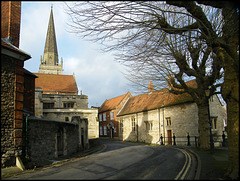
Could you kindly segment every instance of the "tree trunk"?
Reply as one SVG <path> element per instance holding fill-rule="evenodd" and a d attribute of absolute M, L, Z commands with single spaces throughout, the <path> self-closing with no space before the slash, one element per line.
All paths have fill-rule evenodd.
<path fill-rule="evenodd" d="M 197 104 L 198 108 L 198 119 L 199 117 L 198 123 L 199 141 L 199 145 L 201 149 L 209 149 L 210 147 L 210 132 L 209 125 L 208 108 L 208 100 L 206 100 L 201 103 Z"/>
<path fill-rule="evenodd" d="M 230 59 L 225 60 L 225 64 L 224 69 L 225 73 L 224 82 L 222 88 L 222 95 L 227 104 L 227 127 L 229 156 L 229 162 L 230 164 L 229 169 L 227 175 L 232 179 L 238 179 L 239 177 L 239 78 L 237 73 L 235 70 L 235 66 L 232 60 Z"/>

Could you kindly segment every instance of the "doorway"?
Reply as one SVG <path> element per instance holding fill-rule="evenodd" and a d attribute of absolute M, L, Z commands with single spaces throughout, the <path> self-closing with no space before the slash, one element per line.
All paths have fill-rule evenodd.
<path fill-rule="evenodd" d="M 83 150 L 84 148 L 84 130 L 85 129 L 81 128 L 81 146 Z"/>
<path fill-rule="evenodd" d="M 61 126 L 58 130 L 57 135 L 57 150 L 58 156 L 64 155 L 63 154 L 63 146 L 64 148 L 63 139 L 63 129 Z"/>
<path fill-rule="evenodd" d="M 167 135 L 168 141 L 168 145 L 172 145 L 172 131 L 171 130 L 167 130 Z"/>
<path fill-rule="evenodd" d="M 114 128 L 110 128 L 111 134 L 111 139 L 115 138 L 114 137 Z"/>

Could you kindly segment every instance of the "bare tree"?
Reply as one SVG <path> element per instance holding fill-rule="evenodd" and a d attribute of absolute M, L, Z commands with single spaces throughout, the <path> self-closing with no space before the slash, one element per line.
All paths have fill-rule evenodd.
<path fill-rule="evenodd" d="M 224 81 L 221 90 L 223 97 L 227 104 L 229 147 L 229 157 L 231 164 L 229 172 L 231 178 L 238 178 L 239 146 L 239 72 L 239 59 L 238 55 L 239 45 L 239 9 L 234 6 L 231 2 L 220 1 L 216 2 L 197 1 L 197 2 L 190 1 L 184 2 L 176 1 L 158 2 L 160 1 L 152 2 L 140 1 L 142 2 L 85 2 L 77 3 L 71 7 L 68 5 L 68 13 L 71 18 L 71 25 L 72 31 L 86 38 L 103 43 L 105 51 L 117 50 L 122 53 L 117 54 L 117 61 L 126 63 L 133 70 L 136 79 L 143 75 L 149 78 L 153 77 L 160 83 L 168 74 L 173 75 L 173 78 L 167 80 L 173 87 L 172 92 L 177 93 L 188 92 L 193 98 L 198 105 L 199 113 L 199 122 L 200 146 L 203 148 L 209 148 L 209 132 L 207 106 L 208 102 L 208 98 L 205 94 L 205 90 L 210 88 L 210 96 L 216 93 L 216 88 L 222 84 L 217 84 L 224 73 Z M 192 77 L 196 78 L 197 88 L 188 87 L 185 83 L 186 77 Z"/>

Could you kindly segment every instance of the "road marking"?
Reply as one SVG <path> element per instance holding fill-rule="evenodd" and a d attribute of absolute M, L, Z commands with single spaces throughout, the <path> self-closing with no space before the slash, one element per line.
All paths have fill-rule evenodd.
<path fill-rule="evenodd" d="M 179 180 L 180 175 L 181 176 L 180 180 L 183 180 L 187 173 L 190 167 L 191 163 L 191 158 L 189 154 L 189 153 L 182 149 L 174 148 L 180 150 L 185 156 L 186 160 L 183 167 L 176 177 L 175 176 L 175 180 Z"/>

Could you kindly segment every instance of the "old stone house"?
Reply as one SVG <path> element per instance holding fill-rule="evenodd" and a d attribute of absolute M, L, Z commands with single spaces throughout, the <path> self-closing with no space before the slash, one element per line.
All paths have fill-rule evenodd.
<path fill-rule="evenodd" d="M 99 136 L 101 137 L 105 137 L 114 138 L 118 139 L 119 135 L 119 123 L 117 119 L 117 115 L 123 106 L 130 97 L 132 97 L 132 96 L 129 91 L 125 94 L 108 100 L 105 100 L 103 104 L 100 106 L 98 115 L 99 121 Z"/>
<path fill-rule="evenodd" d="M 185 94 L 176 95 L 169 92 L 168 89 L 164 89 L 153 91 L 153 86 L 150 82 L 149 88 L 150 86 L 149 92 L 129 98 L 127 102 L 117 116 L 119 123 L 119 139 L 125 141 L 135 141 L 160 144 L 160 137 L 163 137 L 162 141 L 164 145 L 173 144 L 173 136 L 176 136 L 176 143 L 186 145 L 187 141 L 187 135 L 191 135 L 191 142 L 196 141 L 192 138 L 199 136 L 198 131 L 198 111 L 196 103 L 194 103 L 190 95 L 185 93 Z M 209 100 L 210 114 L 212 125 L 212 135 L 222 135 L 222 131 L 224 131 L 225 117 L 225 111 L 217 95 L 213 95 Z M 195 79 L 191 81 L 187 82 L 187 84 L 191 85 L 195 83 Z M 216 146 L 219 142 L 215 142 Z"/>
<path fill-rule="evenodd" d="M 35 100 L 35 114 L 37 117 L 67 122 L 73 122 L 73 117 L 78 116 L 82 119 L 87 120 L 88 124 L 88 128 L 83 127 L 82 134 L 90 139 L 99 137 L 97 117 L 98 112 L 98 108 L 88 108 L 88 96 L 81 93 L 79 96 L 78 90 L 74 75 L 63 75 L 63 60 L 61 57 L 61 64 L 59 64 L 57 45 L 54 22 L 53 13 L 53 8 L 51 7 L 50 15 L 45 45 L 43 57 L 40 58 L 39 72 L 34 74 L 39 78 L 36 79 Z"/>

